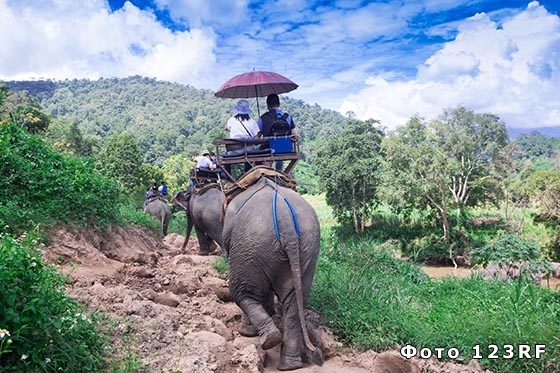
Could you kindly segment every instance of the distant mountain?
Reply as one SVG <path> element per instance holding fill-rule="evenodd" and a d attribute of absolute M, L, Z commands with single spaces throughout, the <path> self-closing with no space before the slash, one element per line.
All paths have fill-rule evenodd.
<path fill-rule="evenodd" d="M 546 127 L 524 128 L 507 128 L 510 139 L 514 139 L 518 137 L 523 134 L 530 134 L 534 132 L 538 132 L 538 133 L 552 137 L 556 137 L 560 138 L 560 125 L 556 127 Z"/>
<path fill-rule="evenodd" d="M 5 82 L 11 90 L 24 91 L 37 98 L 51 116 L 64 120 L 77 123 L 84 136 L 102 143 L 112 134 L 128 131 L 137 137 L 145 154 L 145 161 L 159 163 L 171 155 L 181 153 L 189 155 L 197 154 L 204 148 L 210 148 L 217 140 L 225 135 L 223 128 L 237 100 L 215 98 L 211 90 L 196 89 L 190 86 L 167 82 L 145 77 L 135 77 L 92 80 L 36 81 L 15 81 Z M 292 99 L 282 94 L 281 101 L 282 108 L 291 113 L 302 137 L 304 157 L 311 159 L 318 142 L 339 132 L 348 120 L 336 111 L 324 109 L 317 105 L 310 105 L 301 100 Z M 255 99 L 250 99 L 254 112 L 253 117 L 257 117 Z M 261 99 L 261 109 L 265 101 Z"/>

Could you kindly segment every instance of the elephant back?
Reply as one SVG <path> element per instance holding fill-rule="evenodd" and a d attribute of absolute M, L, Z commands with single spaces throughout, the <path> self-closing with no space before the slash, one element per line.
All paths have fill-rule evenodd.
<path fill-rule="evenodd" d="M 157 197 L 151 199 L 144 202 L 144 211 L 151 215 L 159 217 L 164 216 L 170 215 L 171 211 L 168 205 L 166 200 L 162 198 Z"/>
<path fill-rule="evenodd" d="M 297 191 L 297 185 L 295 179 L 287 174 L 266 166 L 256 166 L 246 173 L 234 183 L 229 185 L 223 190 L 226 197 L 226 205 L 238 195 L 264 178 L 268 179 L 282 187 L 288 188 Z"/>

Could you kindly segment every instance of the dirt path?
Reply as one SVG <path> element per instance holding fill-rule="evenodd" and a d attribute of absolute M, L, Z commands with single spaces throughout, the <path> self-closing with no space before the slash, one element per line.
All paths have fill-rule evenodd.
<path fill-rule="evenodd" d="M 68 288 L 68 294 L 91 307 L 110 316 L 116 323 L 113 339 L 114 357 L 121 357 L 130 352 L 141 358 L 143 364 L 153 372 L 274 372 L 281 347 L 265 351 L 259 348 L 259 339 L 240 336 L 241 310 L 231 301 L 226 282 L 211 265 L 218 256 L 201 257 L 195 254 L 198 249 L 195 238 L 191 240 L 185 252 L 181 250 L 182 236 L 171 234 L 162 242 L 151 233 L 141 228 L 132 227 L 127 229 L 119 228 L 104 234 L 89 234 L 70 232 L 62 228 L 52 233 L 51 243 L 45 250 L 45 258 L 71 277 L 73 282 Z M 314 341 L 320 344 L 327 358 L 323 367 L 310 366 L 297 371 L 326 373 L 341 372 L 357 373 L 366 372 L 476 372 L 484 371 L 475 366 L 470 367 L 447 363 L 442 364 L 434 360 L 405 360 L 395 351 L 377 353 L 373 351 L 355 352 L 337 342 L 318 315 L 308 310 L 307 319 L 315 331 Z"/>

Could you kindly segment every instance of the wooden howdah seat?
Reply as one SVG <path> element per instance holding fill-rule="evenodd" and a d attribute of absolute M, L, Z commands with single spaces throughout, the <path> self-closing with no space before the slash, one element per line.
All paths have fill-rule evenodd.
<path fill-rule="evenodd" d="M 201 170 L 197 168 L 193 168 L 190 172 L 190 179 L 193 181 L 195 185 L 203 185 L 207 183 L 214 183 L 219 181 L 219 176 L 217 172 L 213 172 L 209 171 Z"/>
<path fill-rule="evenodd" d="M 216 163 L 233 181 L 235 178 L 230 173 L 227 166 L 237 164 L 243 164 L 247 163 L 254 167 L 258 165 L 270 165 L 275 161 L 289 161 L 283 172 L 289 174 L 293 169 L 299 158 L 300 151 L 298 142 L 290 135 L 285 136 L 268 137 L 245 139 L 223 139 L 219 141 L 216 147 Z"/>

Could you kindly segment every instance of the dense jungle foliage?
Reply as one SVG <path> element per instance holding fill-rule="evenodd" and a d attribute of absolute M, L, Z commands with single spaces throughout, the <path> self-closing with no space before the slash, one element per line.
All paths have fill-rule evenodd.
<path fill-rule="evenodd" d="M 215 98 L 211 90 L 203 90 L 183 85 L 137 76 L 124 79 L 100 79 L 96 81 L 84 80 L 8 82 L 8 87 L 14 91 L 26 91 L 37 100 L 49 115 L 64 122 L 76 123 L 84 138 L 95 148 L 101 148 L 109 136 L 126 131 L 134 135 L 138 141 L 146 162 L 159 165 L 171 155 L 182 154 L 187 156 L 198 155 L 203 148 L 212 148 L 217 139 L 225 137 L 224 126 L 227 120 L 233 113 L 233 109 L 237 100 Z M 347 119 L 335 111 L 321 108 L 318 104 L 313 105 L 281 95 L 281 107 L 292 115 L 303 141 L 303 152 L 306 160 L 311 159 L 318 144 L 341 130 Z M 255 99 L 250 99 L 254 118 L 258 117 Z M 260 99 L 261 112 L 266 109 L 265 99 Z"/>

